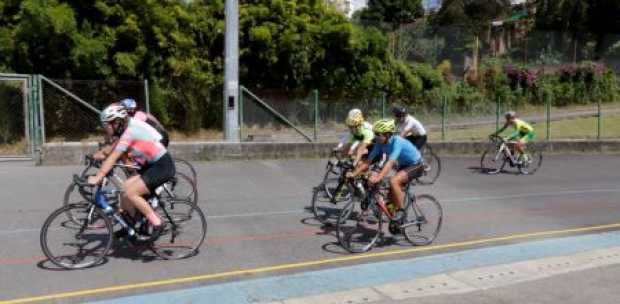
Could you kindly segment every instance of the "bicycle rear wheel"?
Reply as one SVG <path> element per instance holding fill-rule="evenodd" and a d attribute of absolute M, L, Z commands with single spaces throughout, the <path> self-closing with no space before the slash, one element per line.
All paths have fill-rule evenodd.
<path fill-rule="evenodd" d="M 102 211 L 91 204 L 72 204 L 57 209 L 47 218 L 41 230 L 40 237 L 40 244 L 43 252 L 48 259 L 57 266 L 67 269 L 76 269 L 90 267 L 99 264 L 105 257 L 109 251 L 113 242 L 113 226 L 110 220 Z M 68 214 L 73 215 L 73 220 L 69 219 Z"/>
<path fill-rule="evenodd" d="M 170 260 L 187 258 L 198 253 L 200 248 L 204 241 L 207 229 L 207 222 L 202 210 L 191 202 L 184 200 L 172 200 L 161 202 L 160 206 L 156 210 L 163 220 L 166 226 L 160 237 L 151 244 L 151 248 L 155 254 L 164 259 Z"/>
<path fill-rule="evenodd" d="M 441 206 L 437 200 L 431 195 L 419 195 L 410 201 L 405 211 L 406 214 L 401 229 L 409 242 L 414 245 L 427 245 L 433 242 L 437 236 L 441 228 L 443 215 L 443 211 Z"/>
<path fill-rule="evenodd" d="M 440 174 L 441 170 L 441 163 L 439 158 L 432 150 L 427 144 L 423 149 L 424 153 L 422 154 L 425 168 L 422 176 L 418 178 L 419 183 L 423 185 L 429 185 L 434 183 L 438 178 Z"/>
<path fill-rule="evenodd" d="M 197 182 L 197 174 L 195 169 L 191 163 L 183 159 L 177 157 L 173 157 L 174 165 L 175 163 L 176 172 L 179 172 L 184 174 L 192 180 L 195 185 Z"/>
<path fill-rule="evenodd" d="M 197 190 L 196 185 L 188 176 L 178 171 L 175 175 L 175 179 L 168 182 L 164 184 L 164 191 L 160 195 L 162 198 L 167 199 L 186 200 L 191 202 L 197 205 L 198 199 L 198 194 Z"/>
<path fill-rule="evenodd" d="M 490 147 L 481 155 L 481 169 L 484 173 L 491 174 L 497 174 L 502 170 L 506 163 L 506 159 L 503 153 L 499 152 L 496 147 Z"/>
<path fill-rule="evenodd" d="M 542 153 L 541 148 L 533 144 L 529 144 L 526 149 L 527 160 L 518 166 L 520 173 L 525 174 L 534 174 L 540 167 L 542 163 L 543 157 Z"/>
<path fill-rule="evenodd" d="M 371 203 L 366 210 L 362 210 L 360 202 L 352 200 L 343 208 L 337 222 L 336 228 L 338 241 L 344 249 L 352 253 L 360 253 L 369 251 L 378 241 L 382 231 L 383 215 L 376 207 L 375 203 Z"/>

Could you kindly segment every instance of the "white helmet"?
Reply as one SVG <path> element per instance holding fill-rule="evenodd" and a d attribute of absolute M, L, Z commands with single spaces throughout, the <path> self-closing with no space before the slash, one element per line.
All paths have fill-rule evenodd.
<path fill-rule="evenodd" d="M 125 108 L 121 105 L 116 104 L 112 104 L 107 107 L 102 111 L 100 115 L 100 119 L 102 123 L 113 121 L 115 119 L 119 118 L 123 118 L 123 119 L 127 117 L 127 112 Z"/>

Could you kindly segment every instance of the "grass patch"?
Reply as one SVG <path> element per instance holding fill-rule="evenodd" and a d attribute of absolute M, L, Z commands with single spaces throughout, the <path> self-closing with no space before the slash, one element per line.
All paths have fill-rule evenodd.
<path fill-rule="evenodd" d="M 22 140 L 16 142 L 4 144 L 0 144 L 0 155 L 10 155 L 14 156 L 27 154 L 29 152 L 28 150 L 28 146 L 25 138 L 20 139 Z"/>
<path fill-rule="evenodd" d="M 597 117 L 586 117 L 584 118 L 572 118 L 553 121 L 550 124 L 550 139 L 593 139 L 597 138 Z M 446 129 L 446 140 L 486 140 L 489 134 L 495 131 L 495 124 L 490 125 L 480 126 L 470 128 L 454 129 Z M 601 123 L 601 138 L 620 138 L 620 115 L 615 115 L 603 116 Z M 542 123 L 532 123 L 536 133 L 536 140 L 542 140 L 546 139 L 547 126 L 546 121 Z M 431 131 L 430 138 L 434 140 L 440 140 L 442 137 L 441 131 Z M 504 134 L 510 134 L 512 129 L 504 131 Z"/>

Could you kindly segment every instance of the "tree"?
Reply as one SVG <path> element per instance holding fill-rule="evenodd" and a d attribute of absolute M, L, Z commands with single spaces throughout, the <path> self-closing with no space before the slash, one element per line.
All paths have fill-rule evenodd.
<path fill-rule="evenodd" d="M 432 19 L 433 26 L 437 29 L 444 27 L 449 27 L 455 29 L 450 31 L 451 39 L 446 39 L 457 46 L 461 44 L 467 43 L 471 44 L 473 62 L 472 67 L 474 76 L 477 72 L 480 42 L 479 38 L 490 26 L 491 21 L 506 17 L 511 10 L 511 0 L 445 0 L 440 9 Z M 462 29 L 467 34 L 464 40 L 457 36 Z"/>
<path fill-rule="evenodd" d="M 411 23 L 424 15 L 424 11 L 421 0 L 369 0 L 366 7 L 359 12 L 356 16 L 362 23 L 378 25 L 382 23 L 386 23 L 390 25 L 392 31 L 397 30 L 402 24 Z"/>

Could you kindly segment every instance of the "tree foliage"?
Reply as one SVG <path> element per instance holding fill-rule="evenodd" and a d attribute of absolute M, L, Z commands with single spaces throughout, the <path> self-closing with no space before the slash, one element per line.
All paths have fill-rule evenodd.
<path fill-rule="evenodd" d="M 3 0 L 0 4 L 0 70 L 22 73 L 39 73 L 53 78 L 126 80 L 151 79 L 153 109 L 169 126 L 188 131 L 221 125 L 221 88 L 223 80 L 224 14 L 224 0 L 168 1 L 146 0 L 125 1 L 105 0 L 79 1 L 55 0 Z M 406 96 L 419 92 L 419 82 L 408 66 L 391 58 L 387 50 L 387 37 L 377 29 L 363 29 L 353 24 L 343 15 L 321 0 L 241 0 L 240 5 L 240 82 L 248 87 L 279 88 L 290 90 L 324 89 L 343 95 L 353 92 L 377 94 L 387 91 Z M 410 17 L 403 11 L 394 16 L 400 23 Z M 418 14 L 417 8 L 411 7 L 411 14 Z"/>

